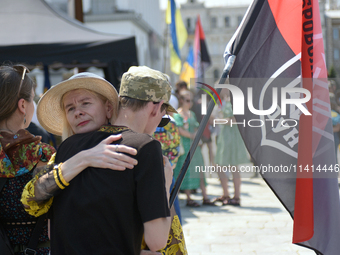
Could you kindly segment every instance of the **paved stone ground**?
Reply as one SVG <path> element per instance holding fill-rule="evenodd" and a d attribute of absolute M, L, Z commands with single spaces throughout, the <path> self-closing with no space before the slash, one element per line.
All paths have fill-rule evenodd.
<path fill-rule="evenodd" d="M 304 255 L 311 255 L 316 253 L 308 249 L 295 245 L 291 243 L 292 236 L 293 222 L 289 215 L 270 189 L 261 178 L 242 178 L 241 193 L 241 207 L 227 206 L 202 206 L 198 208 L 190 208 L 185 206 L 187 197 L 183 194 L 179 194 L 183 225 L 186 243 L 189 255 L 220 255 L 224 254 L 233 255 L 245 254 L 250 255 L 291 255 L 295 254 Z M 210 198 L 217 197 L 223 193 L 217 178 L 207 178 L 208 185 L 207 190 Z M 202 198 L 200 192 L 192 197 L 200 203 Z M 229 182 L 230 192 L 233 192 L 232 182 Z"/>
<path fill-rule="evenodd" d="M 241 207 L 227 206 L 202 206 L 198 208 L 192 208 L 186 207 L 186 196 L 183 194 L 179 194 L 183 227 L 187 248 L 189 255 L 297 255 L 316 255 L 312 250 L 296 245 L 292 244 L 293 221 L 288 213 L 261 177 L 251 178 L 254 174 L 252 173 L 241 173 L 242 180 L 241 189 Z M 222 189 L 218 178 L 207 174 L 207 191 L 211 199 L 222 195 Z M 202 152 L 203 158 L 207 166 L 209 161 L 207 147 L 203 145 Z M 201 204 L 202 197 L 199 190 L 197 195 L 191 197 Z M 232 181 L 229 181 L 229 191 L 232 197 L 233 193 Z M 337 156 L 340 163 L 340 151 L 338 150 Z M 215 143 L 213 143 L 213 151 L 216 151 Z"/>

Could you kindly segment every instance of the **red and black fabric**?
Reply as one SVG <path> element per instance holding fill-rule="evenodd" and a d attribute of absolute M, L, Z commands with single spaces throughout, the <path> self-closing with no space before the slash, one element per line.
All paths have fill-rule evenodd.
<path fill-rule="evenodd" d="M 244 106 L 245 111 L 244 115 L 235 115 L 238 122 L 247 124 L 238 124 L 239 129 L 252 158 L 257 166 L 277 166 L 288 167 L 288 172 L 283 172 L 282 168 L 278 172 L 270 173 L 262 173 L 263 178 L 290 214 L 294 219 L 293 242 L 314 250 L 318 254 L 338 254 L 340 249 L 340 243 L 337 239 L 340 234 L 340 211 L 339 192 L 335 160 L 334 145 L 326 70 L 318 1 L 272 0 L 255 0 L 249 8 L 240 26 L 232 39 L 227 46 L 225 54 L 226 62 L 231 55 L 237 56 L 230 72 L 230 83 L 239 87 L 243 92 L 245 99 L 249 96 L 247 88 L 253 88 L 253 104 L 255 109 L 269 109 L 272 104 L 272 93 L 274 87 L 278 88 L 278 106 L 273 114 L 260 116 L 250 112 L 246 104 Z M 304 105 L 312 115 L 303 115 L 297 108 L 287 107 L 287 115 L 282 115 L 281 108 L 280 89 L 286 87 L 302 87 L 309 90 L 312 98 Z M 265 123 L 261 128 L 250 127 L 247 122 L 256 119 Z M 281 122 L 289 119 L 296 121 L 297 125 L 293 127 L 282 127 Z M 327 170 L 318 171 L 318 166 Z M 288 125 L 293 126 L 294 122 L 290 121 Z M 273 118 L 279 120 L 272 122 Z"/>
<path fill-rule="evenodd" d="M 204 73 L 207 68 L 211 65 L 211 62 L 207 47 L 205 41 L 205 36 L 202 25 L 200 20 L 200 16 L 198 15 L 196 23 L 195 31 L 194 46 L 194 62 L 195 74 L 196 78 L 200 78 L 204 77 Z"/>

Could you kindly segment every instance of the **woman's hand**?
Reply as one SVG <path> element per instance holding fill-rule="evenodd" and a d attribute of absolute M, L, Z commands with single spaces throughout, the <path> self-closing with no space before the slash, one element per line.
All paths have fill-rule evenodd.
<path fill-rule="evenodd" d="M 119 135 L 112 135 L 108 137 L 96 146 L 86 151 L 88 155 L 86 159 L 88 162 L 88 166 L 100 168 L 108 168 L 114 170 L 124 170 L 127 168 L 132 169 L 138 163 L 137 160 L 122 153 L 126 153 L 132 155 L 137 155 L 137 150 L 131 147 L 129 147 L 124 145 L 110 144 L 122 138 L 120 133 Z"/>
<path fill-rule="evenodd" d="M 116 145 L 111 143 L 120 139 L 121 139 L 121 134 L 118 135 L 112 135 L 108 137 L 96 146 L 90 149 L 82 151 L 72 157 L 63 163 L 61 167 L 62 173 L 66 182 L 70 181 L 81 172 L 88 167 L 92 167 L 116 170 L 122 171 L 127 168 L 132 169 L 138 163 L 136 159 L 123 154 L 123 153 L 127 153 L 131 155 L 137 155 L 137 150 L 133 148 L 122 145 Z"/>

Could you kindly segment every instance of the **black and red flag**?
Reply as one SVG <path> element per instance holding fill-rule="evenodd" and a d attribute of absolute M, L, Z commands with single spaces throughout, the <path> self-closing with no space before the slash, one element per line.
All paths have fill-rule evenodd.
<path fill-rule="evenodd" d="M 198 15 L 197 17 L 195 30 L 194 45 L 193 49 L 194 53 L 194 62 L 195 76 L 196 78 L 200 78 L 204 77 L 204 73 L 207 68 L 211 65 L 211 62 L 207 47 L 205 41 L 205 36 L 202 25 L 200 20 L 200 16 Z"/>
<path fill-rule="evenodd" d="M 250 6 L 238 29 L 227 46 L 224 55 L 226 64 L 218 86 L 216 86 L 218 94 L 229 76 L 229 84 L 236 85 L 238 99 L 242 96 L 247 99 L 243 105 L 236 105 L 236 93 L 231 90 L 233 98 L 233 109 L 239 129 L 247 148 L 259 169 L 263 178 L 294 220 L 293 243 L 312 249 L 318 254 L 330 255 L 339 254 L 340 248 L 340 205 L 338 179 L 339 167 L 336 160 L 328 86 L 318 0 L 254 0 Z M 214 106 L 212 99 L 202 121 L 171 193 L 170 204 L 174 201 L 191 160 Z M 269 109 L 269 114 L 257 114 Z M 305 102 L 300 104 L 292 103 L 299 100 Z M 300 93 L 293 92 L 300 89 Z"/>
<path fill-rule="evenodd" d="M 293 242 L 314 250 L 318 254 L 339 254 L 340 248 L 340 209 L 338 179 L 339 166 L 336 165 L 328 86 L 318 0 L 301 1 L 297 0 L 255 0 L 249 8 L 240 26 L 227 46 L 224 56 L 227 64 L 233 58 L 233 66 L 229 73 L 229 83 L 235 85 L 241 89 L 248 104 L 243 105 L 245 111 L 243 115 L 235 115 L 239 129 L 250 154 L 261 172 L 262 176 L 294 220 Z M 303 88 L 309 91 L 311 99 L 299 106 L 292 103 L 293 100 L 305 97 L 304 93 L 285 93 L 281 98 L 282 89 Z M 277 104 L 272 114 L 258 115 L 249 110 L 249 96 L 254 109 L 265 110 L 271 108 L 276 94 L 274 88 L 277 89 Z M 290 103 L 284 110 L 281 103 L 285 97 Z M 306 114 L 300 109 L 306 109 L 311 115 Z M 254 123 L 265 123 L 255 127 Z M 233 105 L 234 110 L 239 106 Z"/>

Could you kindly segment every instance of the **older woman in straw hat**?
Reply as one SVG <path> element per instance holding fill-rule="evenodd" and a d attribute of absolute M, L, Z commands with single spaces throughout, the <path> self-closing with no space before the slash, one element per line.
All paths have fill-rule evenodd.
<path fill-rule="evenodd" d="M 106 125 L 115 120 L 118 106 L 118 96 L 116 91 L 112 85 L 100 77 L 89 73 L 81 73 L 72 77 L 67 81 L 60 83 L 53 87 L 43 96 L 38 105 L 38 118 L 43 127 L 53 134 L 62 135 L 64 139 L 70 136 L 100 130 L 105 132 Z M 45 167 L 42 172 L 38 173 L 36 178 L 27 184 L 21 200 L 30 214 L 38 216 L 48 211 L 52 203 L 52 196 L 59 194 L 61 190 L 67 187 L 70 181 L 84 169 L 84 165 L 82 161 L 87 161 L 88 152 L 97 153 L 95 149 L 82 151 L 72 150 L 66 151 L 70 156 L 75 155 L 63 163 L 56 165 L 51 164 L 49 167 Z M 126 152 L 128 147 L 121 145 L 115 145 L 115 150 L 121 152 Z M 90 165 L 94 167 L 108 168 L 109 162 L 104 162 L 101 166 L 98 160 L 98 164 Z M 110 143 L 115 139 L 109 137 L 102 142 L 103 145 Z M 88 142 L 90 148 L 95 142 L 91 138 Z M 141 254 L 154 254 L 153 252 L 147 251 L 141 251 Z M 66 171 L 73 168 L 73 172 Z"/>
<path fill-rule="evenodd" d="M 28 248 L 40 255 L 49 253 L 48 242 L 47 225 L 42 218 L 38 220 L 25 212 L 20 201 L 21 196 L 24 187 L 27 182 L 32 179 L 34 169 L 40 166 L 46 165 L 56 150 L 50 145 L 41 142 L 41 137 L 33 135 L 26 130 L 30 123 L 34 112 L 34 83 L 27 74 L 30 70 L 22 65 L 1 65 L 0 70 L 0 166 L 0 247 L 1 254 L 21 254 Z M 112 167 L 118 169 L 123 167 L 126 162 L 119 162 L 119 166 L 116 162 Z M 87 158 L 87 163 L 96 164 L 96 157 Z M 109 157 L 102 157 L 103 161 L 113 160 Z M 95 149 L 104 151 L 103 145 Z M 112 152 L 118 157 L 122 157 L 115 152 Z M 32 235 L 33 230 L 38 234 Z M 115 146 L 110 146 L 113 151 Z M 41 222 L 42 226 L 37 227 Z M 83 167 L 86 168 L 86 162 Z"/>
<path fill-rule="evenodd" d="M 56 135 L 62 136 L 63 140 L 72 135 L 84 133 L 98 129 L 103 125 L 108 124 L 110 119 L 115 119 L 117 113 L 118 101 L 118 95 L 116 90 L 111 84 L 101 77 L 91 73 L 80 73 L 73 76 L 69 79 L 54 86 L 44 94 L 38 104 L 37 112 L 38 118 L 42 126 L 49 132 Z M 132 169 L 138 162 L 122 153 L 136 154 L 136 150 L 132 148 L 122 145 L 111 145 L 112 142 L 122 137 L 118 136 L 110 136 L 93 148 L 75 153 L 75 155 L 63 163 L 53 169 L 54 156 L 47 166 L 39 168 L 35 171 L 36 177 L 27 184 L 22 195 L 22 201 L 28 213 L 37 217 L 47 212 L 52 204 L 52 198 L 56 192 L 68 185 L 67 183 L 88 167 L 108 168 L 115 170 L 124 170 L 128 168 Z M 74 118 L 67 118 L 72 115 L 77 116 Z"/>

